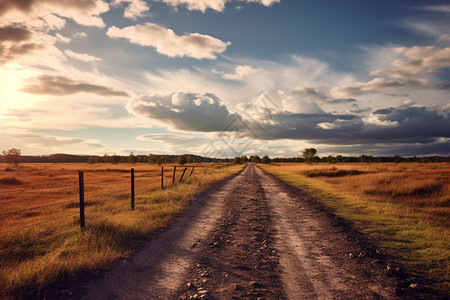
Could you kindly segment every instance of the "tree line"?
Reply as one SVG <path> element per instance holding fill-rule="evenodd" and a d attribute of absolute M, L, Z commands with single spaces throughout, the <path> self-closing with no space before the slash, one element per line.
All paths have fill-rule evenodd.
<path fill-rule="evenodd" d="M 288 158 L 270 158 L 267 154 L 262 157 L 258 155 L 244 156 L 237 156 L 233 158 L 209 158 L 191 154 L 173 155 L 161 155 L 157 154 L 141 155 L 135 155 L 133 152 L 128 155 L 116 155 L 118 154 L 98 156 L 61 154 L 56 154 L 37 156 L 21 156 L 21 149 L 13 148 L 2 152 L 0 156 L 0 162 L 8 163 L 12 165 L 18 165 L 19 163 L 88 163 L 92 164 L 101 163 L 109 163 L 113 164 L 126 163 L 134 164 L 139 163 L 159 164 L 176 163 L 183 165 L 187 163 L 210 162 L 220 162 L 236 164 L 255 163 L 261 163 L 265 164 L 272 163 L 289 162 L 300 163 L 304 162 L 309 163 L 335 163 L 358 162 L 366 163 L 389 162 L 418 162 L 422 163 L 437 162 L 450 162 L 450 157 L 431 156 L 425 157 L 403 157 L 399 155 L 389 156 L 375 156 L 362 154 L 358 156 L 331 155 L 320 157 L 317 154 L 317 150 L 313 148 L 307 148 L 299 152 L 299 156 Z"/>

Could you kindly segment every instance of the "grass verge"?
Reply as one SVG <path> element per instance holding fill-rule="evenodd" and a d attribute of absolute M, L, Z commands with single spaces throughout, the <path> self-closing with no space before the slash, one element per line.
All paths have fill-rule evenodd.
<path fill-rule="evenodd" d="M 42 225 L 2 235 L 0 243 L 0 298 L 43 298 L 50 287 L 62 283 L 69 283 L 86 274 L 94 274 L 106 268 L 119 259 L 130 255 L 143 240 L 150 238 L 155 231 L 166 226 L 188 206 L 190 205 L 195 195 L 203 191 L 213 184 L 239 171 L 243 166 L 219 166 L 203 169 L 182 183 L 174 185 L 163 190 L 150 190 L 137 196 L 135 211 L 129 209 L 129 192 L 125 190 L 92 200 L 86 199 L 86 229 L 84 233 L 80 232 L 76 207 L 65 207 L 60 209 L 71 212 L 68 217 L 60 212 L 54 214 L 61 217 L 54 222 L 44 223 Z"/>
<path fill-rule="evenodd" d="M 261 165 L 264 169 L 290 184 L 301 188 L 335 211 L 337 215 L 351 221 L 363 232 L 379 240 L 383 249 L 394 261 L 407 267 L 409 271 L 429 279 L 430 287 L 450 295 L 450 233 L 449 229 L 450 197 L 449 186 L 450 164 L 414 164 L 338 164 L 332 167 L 328 164 L 283 164 Z"/>

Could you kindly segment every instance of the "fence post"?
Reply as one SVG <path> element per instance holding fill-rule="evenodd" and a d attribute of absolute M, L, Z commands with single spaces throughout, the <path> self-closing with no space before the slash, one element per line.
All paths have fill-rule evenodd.
<path fill-rule="evenodd" d="M 179 182 L 181 182 L 185 173 L 187 169 L 187 166 L 183 171 L 183 172 L 180 178 Z"/>
<path fill-rule="evenodd" d="M 194 170 L 195 166 L 193 166 L 191 171 L 189 175 L 190 178 Z"/>
<path fill-rule="evenodd" d="M 81 170 L 79 173 L 79 188 L 80 206 L 79 204 L 80 210 L 80 225 L 81 231 L 84 231 L 85 227 L 85 214 L 84 207 L 85 209 L 84 200 L 84 174 Z"/>
<path fill-rule="evenodd" d="M 135 183 L 134 168 L 131 168 L 131 209 L 134 210 L 135 206 Z"/>
<path fill-rule="evenodd" d="M 176 166 L 174 166 L 173 175 L 172 179 L 172 183 L 176 182 L 175 181 Z"/>
<path fill-rule="evenodd" d="M 162 165 L 161 172 L 161 188 L 163 191 L 164 187 L 164 168 Z"/>

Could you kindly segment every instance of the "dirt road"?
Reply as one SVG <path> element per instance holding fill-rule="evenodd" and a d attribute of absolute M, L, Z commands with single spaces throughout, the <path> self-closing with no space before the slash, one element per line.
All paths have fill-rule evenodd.
<path fill-rule="evenodd" d="M 352 234 L 342 222 L 324 209 L 320 205 L 297 189 L 292 188 L 253 165 L 248 165 L 240 174 L 219 184 L 200 196 L 181 218 L 167 230 L 143 247 L 141 251 L 128 260 L 117 265 L 109 272 L 88 284 L 79 296 L 84 299 L 278 299 L 395 299 L 395 281 L 384 274 L 385 263 L 374 255 L 375 250 L 362 241 L 358 235 Z"/>

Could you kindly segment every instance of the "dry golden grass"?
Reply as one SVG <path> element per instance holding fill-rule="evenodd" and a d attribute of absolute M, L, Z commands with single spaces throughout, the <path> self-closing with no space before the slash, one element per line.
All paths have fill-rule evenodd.
<path fill-rule="evenodd" d="M 421 164 L 417 163 L 377 163 L 307 164 L 283 163 L 283 164 L 261 165 L 265 169 L 292 184 L 303 188 L 317 196 L 320 201 L 333 208 L 339 216 L 353 221 L 362 231 L 379 239 L 383 247 L 399 262 L 407 265 L 414 271 L 434 279 L 436 283 L 434 286 L 448 293 L 450 288 L 450 163 Z"/>
<path fill-rule="evenodd" d="M 223 164 L 203 164 L 204 168 L 197 167 L 189 179 L 190 167 L 181 184 L 172 184 L 173 165 L 165 165 L 164 178 L 166 189 L 161 191 L 161 167 L 156 165 L 140 164 L 132 165 L 90 164 L 24 164 L 12 171 L 7 165 L 0 165 L 0 298 L 25 298 L 38 296 L 46 287 L 59 282 L 67 282 L 87 272 L 92 273 L 106 267 L 117 259 L 128 255 L 142 238 L 148 237 L 157 229 L 165 226 L 190 203 L 194 195 L 216 182 L 240 170 L 243 166 L 230 166 Z M 86 229 L 84 233 L 80 232 L 79 221 L 78 170 L 84 170 L 86 217 Z M 135 168 L 135 211 L 131 210 L 130 168 Z M 179 179 L 184 168 L 178 167 L 175 178 Z"/>

